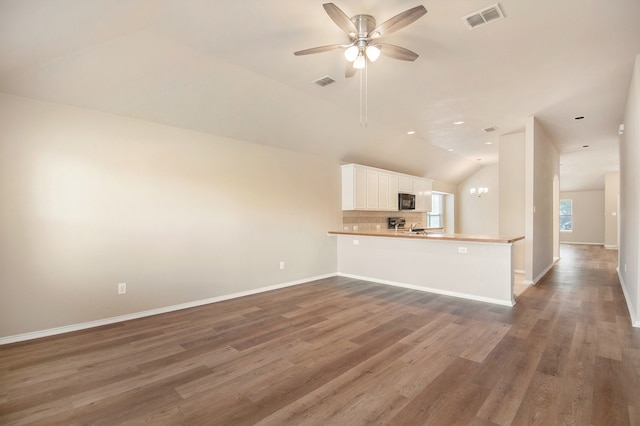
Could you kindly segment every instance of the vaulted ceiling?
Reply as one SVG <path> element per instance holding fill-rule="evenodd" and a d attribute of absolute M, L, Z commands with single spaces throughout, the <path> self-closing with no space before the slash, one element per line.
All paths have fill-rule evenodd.
<path fill-rule="evenodd" d="M 506 18 L 470 30 L 461 18 L 495 3 L 481 0 L 428 0 L 422 1 L 383 0 L 334 1 L 347 15 L 370 14 L 380 22 L 422 3 L 429 13 L 384 41 L 411 49 L 421 56 L 413 63 L 383 56 L 367 68 L 367 79 L 344 77 L 345 60 L 341 50 L 296 57 L 292 52 L 321 45 L 346 43 L 348 38 L 325 13 L 321 2 L 298 1 L 122 0 L 0 0 L 0 92 L 108 112 L 253 142 L 387 168 L 457 184 L 481 165 L 497 162 L 499 136 L 523 131 L 527 116 L 536 116 L 561 153 L 561 186 L 563 190 L 603 189 L 604 173 L 618 170 L 617 144 L 635 55 L 640 53 L 640 2 L 636 0 L 502 0 L 499 4 Z M 323 88 L 312 82 L 328 75 L 337 81 Z M 495 132 L 483 132 L 486 127 L 497 127 Z"/>

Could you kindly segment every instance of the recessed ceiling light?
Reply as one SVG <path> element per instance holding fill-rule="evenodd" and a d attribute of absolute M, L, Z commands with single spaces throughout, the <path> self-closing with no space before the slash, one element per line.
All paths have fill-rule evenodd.
<path fill-rule="evenodd" d="M 412 130 L 407 132 L 408 135 L 412 135 L 416 133 L 416 132 Z"/>
<path fill-rule="evenodd" d="M 492 145 L 493 143 L 489 141 L 484 144 L 488 145 Z"/>
<path fill-rule="evenodd" d="M 455 125 L 459 125 L 464 124 L 464 121 L 456 121 L 452 123 Z"/>
<path fill-rule="evenodd" d="M 451 148 L 446 151 L 450 152 L 453 152 L 455 150 Z"/>
<path fill-rule="evenodd" d="M 575 120 L 581 120 L 585 118 L 584 116 L 578 116 L 573 119 Z"/>

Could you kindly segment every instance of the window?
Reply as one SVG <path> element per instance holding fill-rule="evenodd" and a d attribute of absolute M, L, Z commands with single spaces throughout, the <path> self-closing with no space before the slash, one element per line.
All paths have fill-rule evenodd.
<path fill-rule="evenodd" d="M 572 231 L 572 199 L 566 199 L 564 200 L 560 200 L 559 209 L 560 207 L 560 231 Z"/>
<path fill-rule="evenodd" d="M 427 213 L 427 228 L 443 228 L 443 195 L 439 193 L 432 193 L 432 206 L 431 211 Z"/>

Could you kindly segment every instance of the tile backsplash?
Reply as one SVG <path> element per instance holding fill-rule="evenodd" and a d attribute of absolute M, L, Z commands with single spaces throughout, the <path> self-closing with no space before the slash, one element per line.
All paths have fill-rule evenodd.
<path fill-rule="evenodd" d="M 421 227 L 426 227 L 426 213 L 401 211 L 343 211 L 343 230 L 353 231 L 354 230 L 364 231 L 381 230 L 387 229 L 387 219 L 390 217 L 402 217 L 406 219 L 406 227 L 413 223 L 420 223 Z"/>

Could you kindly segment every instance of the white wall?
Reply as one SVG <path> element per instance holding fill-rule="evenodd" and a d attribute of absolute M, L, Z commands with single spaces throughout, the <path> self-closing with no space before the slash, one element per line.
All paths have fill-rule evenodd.
<path fill-rule="evenodd" d="M 0 299 L 0 337 L 9 336 L 107 318 L 334 273 L 337 269 L 336 241 L 325 233 L 341 226 L 339 162 L 287 151 L 106 114 L 29 100 L 0 94 L 0 257 L 0 281 L 4 290 Z M 128 294 L 118 297 L 116 290 L 118 282 L 127 282 Z M 279 269 L 280 260 L 286 261 L 284 271 Z"/>
<path fill-rule="evenodd" d="M 414 289 L 510 306 L 514 304 L 512 292 L 513 280 L 512 248 L 510 244 L 500 243 L 485 243 L 465 241 L 427 240 L 417 240 L 409 238 L 383 238 L 376 236 L 365 236 L 337 235 L 338 245 L 338 270 L 341 275 Z M 458 252 L 461 247 L 468 250 L 464 253 Z"/>
<path fill-rule="evenodd" d="M 605 176 L 605 209 L 604 214 L 605 236 L 605 248 L 612 249 L 618 249 L 618 234 L 619 230 L 618 221 L 618 204 L 620 192 L 620 173 L 607 173 Z"/>
<path fill-rule="evenodd" d="M 444 197 L 444 204 L 445 222 L 444 233 L 451 234 L 455 233 L 456 231 L 455 216 L 456 218 L 455 209 L 455 199 L 457 197 L 453 194 L 446 194 Z"/>
<path fill-rule="evenodd" d="M 528 117 L 525 128 L 525 261 L 525 281 L 536 283 L 553 265 L 554 241 L 554 191 L 553 187 L 554 177 L 559 176 L 559 155 L 551 140 L 535 117 Z"/>
<path fill-rule="evenodd" d="M 572 200 L 572 231 L 560 231 L 560 243 L 569 243 L 604 244 L 605 228 L 605 190 L 595 190 L 593 191 L 583 191 L 561 192 L 560 199 L 568 199 Z"/>
<path fill-rule="evenodd" d="M 482 168 L 477 172 L 458 185 L 456 200 L 456 232 L 461 233 L 472 234 L 499 235 L 499 170 L 498 165 L 490 165 Z M 489 187 L 489 192 L 480 197 L 470 194 L 470 188 L 479 186 L 484 187 Z"/>
<path fill-rule="evenodd" d="M 639 267 L 640 257 L 639 245 L 640 241 L 640 169 L 637 165 L 640 161 L 640 54 L 636 59 L 625 112 L 624 121 L 625 130 L 620 139 L 620 206 L 619 219 L 621 228 L 619 246 L 619 272 L 622 285 L 634 325 L 640 327 L 640 271 Z"/>
<path fill-rule="evenodd" d="M 521 236 L 525 234 L 525 133 L 520 133 L 500 136 L 499 143 L 499 235 Z M 521 240 L 514 243 L 514 269 L 522 272 L 525 268 L 524 263 L 525 240 Z"/>

